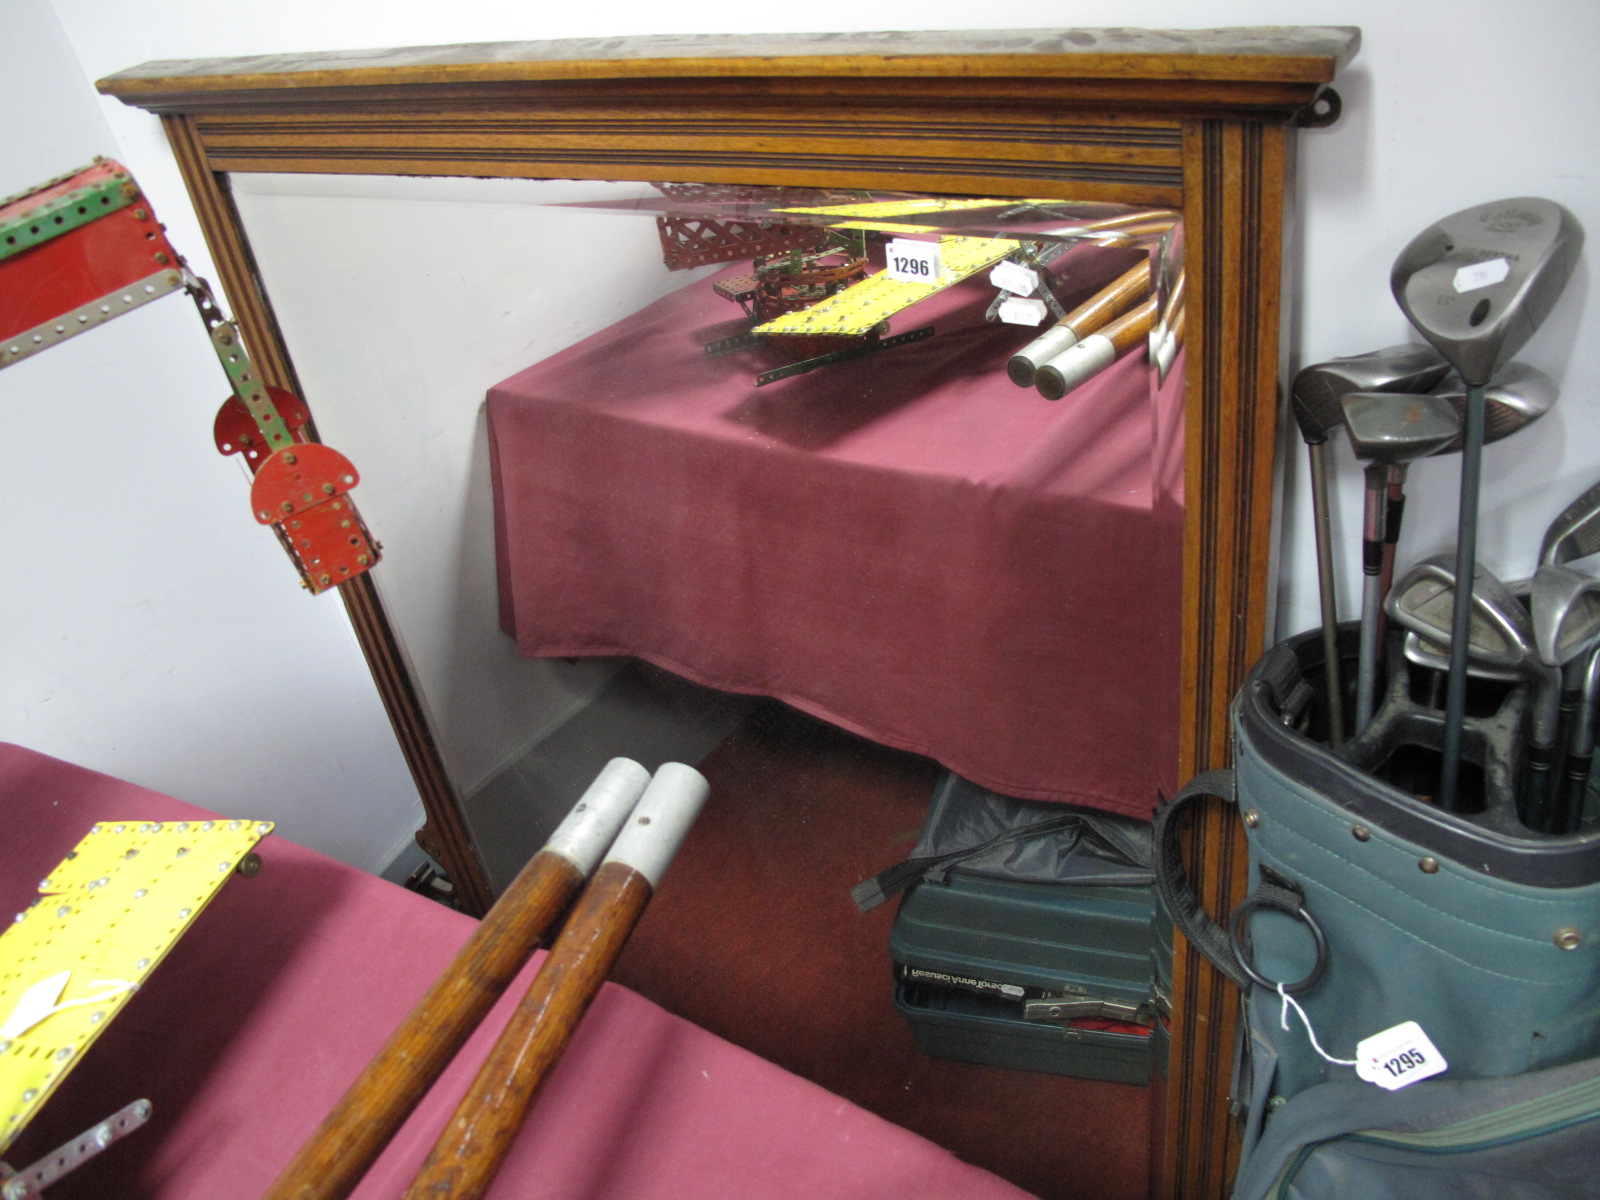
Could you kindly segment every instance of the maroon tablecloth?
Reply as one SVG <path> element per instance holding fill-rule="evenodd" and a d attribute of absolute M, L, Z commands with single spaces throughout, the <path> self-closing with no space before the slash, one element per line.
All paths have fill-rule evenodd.
<path fill-rule="evenodd" d="M 741 328 L 734 308 L 700 281 L 491 388 L 488 405 L 503 623 L 527 656 L 634 654 L 716 688 L 773 696 L 882 743 L 930 756 L 969 779 L 1011 796 L 1069 801 L 1148 818 L 1172 739 L 1157 723 L 1170 721 L 1178 622 L 1173 522 L 1157 518 L 1152 458 L 1159 441 L 1143 355 L 1135 353 L 1054 405 L 1008 382 L 1004 362 L 1034 331 L 981 321 L 994 289 L 977 279 L 895 317 L 895 332 L 932 322 L 935 338 L 755 389 L 755 372 L 778 364 L 764 348 L 711 359 L 701 346 Z M 1083 278 L 1104 276 L 1109 252 L 1084 248 L 1068 263 L 1091 263 Z"/>
<path fill-rule="evenodd" d="M 471 919 L 271 834 L 257 847 L 265 867 L 256 879 L 231 879 L 5 1155 L 12 1166 L 23 1167 L 139 1097 L 153 1101 L 151 1121 L 48 1190 L 52 1200 L 244 1200 L 261 1195 L 470 934 Z M 913 1196 L 952 1200 L 1025 1200 L 1024 1193 L 941 1149 L 677 1017 L 621 987 L 606 984 L 552 1076 L 489 1195 L 507 1200 L 869 1200 Z M 37 885 L 97 820 L 202 820 L 212 814 L 151 791 L 11 745 L 0 744 L 0 913 L 17 912 L 35 898 Z M 486 1020 L 355 1193 L 366 1200 L 397 1197 L 409 1184 L 527 984 L 531 965 Z"/>

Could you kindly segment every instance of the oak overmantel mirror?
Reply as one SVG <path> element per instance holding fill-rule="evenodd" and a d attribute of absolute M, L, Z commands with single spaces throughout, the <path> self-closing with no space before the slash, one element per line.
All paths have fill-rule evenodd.
<path fill-rule="evenodd" d="M 428 813 L 419 838 L 477 912 L 493 901 L 505 839 L 468 802 L 616 675 L 623 652 L 727 693 L 763 693 L 1016 796 L 1087 801 L 1146 816 L 1162 791 L 1227 757 L 1229 700 L 1265 642 L 1286 229 L 1297 126 L 1333 120 L 1339 103 L 1328 87 L 1359 41 L 1344 27 L 1179 31 L 1091 30 L 603 39 L 150 63 L 102 80 L 100 90 L 161 116 L 200 218 L 229 303 L 264 378 L 304 396 L 321 433 L 362 468 L 357 498 L 385 559 L 339 587 Z M 1175 954 L 1169 1078 L 1151 1089 L 1151 1179 L 1157 1196 L 1221 1196 L 1232 1169 L 1226 1096 L 1237 995 L 1196 953 Z M 1007 369 L 1058 317 L 1140 270 L 1146 285 L 1124 313 L 1109 366 L 1049 390 Z M 1244 851 L 1232 825 L 1215 811 L 1197 823 L 1191 849 L 1208 901 L 1220 912 L 1243 887 Z M 630 586 L 658 626 L 697 629 L 697 648 L 657 645 L 606 610 Z M 728 659 L 790 646 L 763 684 Z M 958 720 L 929 732 L 923 708 L 955 695 Z M 898 290 L 862 288 L 894 267 Z"/>

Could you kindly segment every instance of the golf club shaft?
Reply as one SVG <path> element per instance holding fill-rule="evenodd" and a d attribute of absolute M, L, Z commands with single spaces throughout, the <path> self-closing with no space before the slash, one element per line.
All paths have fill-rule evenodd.
<path fill-rule="evenodd" d="M 1333 571 L 1326 441 L 1307 442 L 1314 515 L 1314 527 L 1321 613 L 1324 677 L 1328 715 L 1328 740 L 1332 747 L 1342 746 L 1344 739 L 1343 692 L 1337 642 L 1337 604 Z"/>
<path fill-rule="evenodd" d="M 1445 811 L 1457 811 L 1467 682 L 1467 667 L 1472 611 L 1472 593 L 1476 572 L 1476 543 L 1485 419 L 1485 384 L 1471 384 L 1467 390 L 1455 566 L 1457 593 L 1453 607 L 1449 674 L 1447 684 L 1440 784 L 1438 802 Z"/>
<path fill-rule="evenodd" d="M 1380 578 L 1384 541 L 1385 509 L 1390 468 L 1382 463 L 1370 463 L 1365 469 L 1363 538 L 1363 587 L 1360 627 L 1355 725 L 1356 733 L 1371 721 L 1375 706 L 1378 645 L 1378 619 L 1382 606 Z"/>
<path fill-rule="evenodd" d="M 1386 597 L 1393 585 L 1398 540 L 1403 519 L 1405 503 L 1404 489 L 1407 468 L 1402 465 L 1391 468 L 1389 473 L 1384 528 L 1383 550 L 1379 579 L 1380 604 L 1378 610 L 1376 639 L 1379 646 L 1383 646 L 1387 633 L 1387 616 L 1381 604 L 1381 598 Z"/>

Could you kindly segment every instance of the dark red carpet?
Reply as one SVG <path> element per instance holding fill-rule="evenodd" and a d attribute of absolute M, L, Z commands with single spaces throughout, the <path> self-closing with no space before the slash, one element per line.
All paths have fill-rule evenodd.
<path fill-rule="evenodd" d="M 893 1004 L 888 939 L 894 904 L 861 916 L 848 896 L 851 885 L 904 857 L 916 838 L 938 769 L 931 762 L 868 743 L 776 705 L 767 705 L 699 765 L 712 784 L 712 797 L 613 973 L 613 978 L 701 1025 L 1049 1200 L 1142 1200 L 1147 1191 L 1149 1093 L 1143 1088 L 969 1064 L 922 1055 Z"/>

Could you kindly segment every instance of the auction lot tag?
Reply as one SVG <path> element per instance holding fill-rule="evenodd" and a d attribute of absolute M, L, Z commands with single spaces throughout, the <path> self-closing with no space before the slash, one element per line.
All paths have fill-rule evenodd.
<path fill-rule="evenodd" d="M 941 282 L 943 272 L 941 251 L 939 243 L 906 239 L 892 239 L 886 249 L 887 273 L 891 279 L 906 282 L 934 284 Z"/>
<path fill-rule="evenodd" d="M 1036 272 L 1013 261 L 1006 259 L 996 264 L 990 273 L 990 281 L 996 287 L 1019 296 L 1031 296 L 1038 286 L 1039 278 Z"/>
<path fill-rule="evenodd" d="M 1357 1047 L 1356 1074 L 1362 1079 L 1389 1090 L 1396 1090 L 1445 1071 L 1448 1064 L 1418 1024 L 1413 1021 L 1407 1021 L 1364 1039 Z"/>
<path fill-rule="evenodd" d="M 1509 264 L 1505 258 L 1497 258 L 1487 261 L 1462 267 L 1457 270 L 1453 279 L 1453 286 L 1458 294 L 1500 283 L 1509 276 L 1510 270 Z"/>
<path fill-rule="evenodd" d="M 1003 323 L 1036 326 L 1042 323 L 1048 315 L 1048 308 L 1042 300 L 1011 297 L 1000 303 L 997 314 Z"/>

